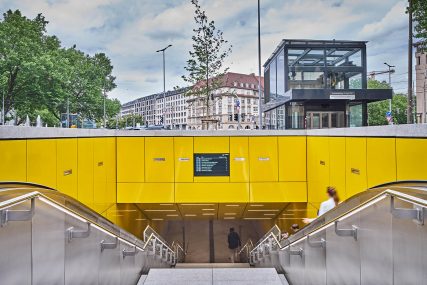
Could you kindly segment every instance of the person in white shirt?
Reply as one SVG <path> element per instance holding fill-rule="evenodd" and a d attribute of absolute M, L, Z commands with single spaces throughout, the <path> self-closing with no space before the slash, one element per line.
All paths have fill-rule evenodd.
<path fill-rule="evenodd" d="M 321 203 L 318 213 L 318 217 L 329 211 L 339 204 L 339 198 L 337 192 L 335 188 L 331 186 L 327 186 L 327 194 L 329 198 L 329 199 Z M 304 220 L 303 218 L 303 222 L 307 224 L 312 222 L 314 219 L 305 218 Z"/>

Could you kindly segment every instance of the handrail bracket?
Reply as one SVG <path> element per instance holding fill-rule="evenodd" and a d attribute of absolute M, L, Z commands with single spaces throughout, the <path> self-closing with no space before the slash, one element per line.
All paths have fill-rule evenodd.
<path fill-rule="evenodd" d="M 100 242 L 101 252 L 105 249 L 113 249 L 117 248 L 118 244 L 118 239 L 116 236 L 115 241 L 116 242 L 110 243 L 109 243 L 104 240 L 103 240 Z"/>
<path fill-rule="evenodd" d="M 292 250 L 289 246 L 289 254 L 292 255 L 297 255 L 301 257 L 302 259 L 303 255 L 303 251 L 305 251 L 301 248 L 300 248 L 296 250 Z"/>
<path fill-rule="evenodd" d="M 8 209 L 0 210 L 0 226 L 2 227 L 6 225 L 9 221 L 27 221 L 31 220 L 34 215 L 35 209 L 35 198 L 31 198 L 31 206 L 30 210 L 12 210 Z"/>
<path fill-rule="evenodd" d="M 319 239 L 321 240 L 315 241 L 311 241 L 310 239 L 310 235 L 307 235 L 307 242 L 309 246 L 315 248 L 313 247 L 317 247 L 326 248 L 326 240 L 323 238 Z"/>
<path fill-rule="evenodd" d="M 358 227 L 354 225 L 353 224 L 351 229 L 338 229 L 338 222 L 340 221 L 335 221 L 335 231 L 336 235 L 344 237 L 346 236 L 350 236 L 357 240 L 358 234 Z"/>
<path fill-rule="evenodd" d="M 123 254 L 123 258 L 125 258 L 127 256 L 135 256 L 137 254 L 137 250 L 135 245 L 133 248 L 133 251 L 129 251 L 125 249 L 123 249 L 122 254 Z"/>
<path fill-rule="evenodd" d="M 90 224 L 91 223 L 87 222 L 87 230 L 75 230 L 74 227 L 71 227 L 66 230 L 68 238 L 68 242 L 72 242 L 70 241 L 74 238 L 86 238 L 90 236 L 91 229 Z"/>
<path fill-rule="evenodd" d="M 393 216 L 393 217 L 397 218 L 406 219 L 414 219 L 420 225 L 424 225 L 424 210 L 426 210 L 422 207 L 415 207 L 411 209 L 412 208 L 395 208 L 394 196 L 390 196 L 390 209 Z"/>

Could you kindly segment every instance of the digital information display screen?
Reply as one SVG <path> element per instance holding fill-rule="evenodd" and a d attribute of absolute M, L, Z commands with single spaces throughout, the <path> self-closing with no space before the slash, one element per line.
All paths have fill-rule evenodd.
<path fill-rule="evenodd" d="M 229 154 L 194 154 L 194 176 L 230 176 L 229 158 Z"/>

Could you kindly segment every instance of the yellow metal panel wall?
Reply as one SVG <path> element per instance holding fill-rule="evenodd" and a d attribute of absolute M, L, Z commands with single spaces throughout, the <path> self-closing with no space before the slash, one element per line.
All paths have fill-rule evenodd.
<path fill-rule="evenodd" d="M 175 183 L 175 203 L 180 203 L 245 203 L 249 201 L 249 187 L 248 183 Z"/>
<path fill-rule="evenodd" d="M 36 183 L 50 187 L 56 189 L 57 185 L 57 139 L 36 139 L 34 140 L 27 140 L 27 181 L 29 182 Z"/>
<path fill-rule="evenodd" d="M 327 199 L 326 192 L 326 187 L 329 186 L 329 142 L 328 137 L 307 137 L 307 165 L 308 187 L 308 201 L 313 202 L 318 202 L 323 201 Z"/>
<path fill-rule="evenodd" d="M 427 180 L 427 139 L 403 138 L 396 138 L 396 150 L 397 172 L 397 180 Z"/>
<path fill-rule="evenodd" d="M 93 181 L 94 169 L 94 161 L 93 138 L 82 138 L 78 140 L 78 175 L 78 193 L 77 197 L 79 201 L 86 205 L 92 206 L 94 202 L 94 185 Z"/>
<path fill-rule="evenodd" d="M 94 177 L 93 175 L 94 183 L 94 203 L 103 205 L 104 204 L 108 204 L 106 197 L 107 195 L 107 169 L 108 165 L 107 156 L 107 143 L 106 138 L 93 138 L 94 156 Z"/>
<path fill-rule="evenodd" d="M 116 138 L 114 137 L 112 138 L 106 138 L 106 163 L 107 161 L 106 168 L 106 194 L 105 201 L 108 203 L 116 203 L 116 192 L 117 172 L 116 149 Z"/>
<path fill-rule="evenodd" d="M 174 182 L 174 156 L 173 137 L 147 137 L 145 140 L 145 182 Z"/>
<path fill-rule="evenodd" d="M 144 137 L 117 137 L 117 182 L 144 182 L 144 167 L 145 161 L 144 154 L 145 152 Z"/>
<path fill-rule="evenodd" d="M 193 137 L 174 137 L 174 148 L 175 170 L 175 182 L 193 182 Z"/>
<path fill-rule="evenodd" d="M 372 187 L 384 183 L 396 181 L 396 138 L 367 138 L 367 186 Z"/>
<path fill-rule="evenodd" d="M 345 158 L 346 154 L 345 150 L 346 148 L 345 137 L 330 137 L 329 140 L 329 185 L 335 187 L 339 196 L 341 200 L 345 200 L 347 195 L 346 194 L 346 186 L 345 175 L 346 171 Z M 325 198 L 326 201 L 326 195 Z"/>
<path fill-rule="evenodd" d="M 307 182 L 265 182 L 263 183 L 250 183 L 250 203 L 259 203 L 282 202 L 307 202 Z"/>
<path fill-rule="evenodd" d="M 174 183 L 117 183 L 117 203 L 174 203 L 175 199 L 174 196 Z"/>
<path fill-rule="evenodd" d="M 288 137 L 278 137 L 279 161 L 279 181 L 306 181 L 306 168 L 307 170 L 306 161 L 306 136 L 292 137 Z"/>
<path fill-rule="evenodd" d="M 230 137 L 194 137 L 194 153 L 230 153 L 229 143 Z M 225 176 L 210 176 L 208 177 L 194 177 L 194 182 L 229 182 L 231 177 Z"/>
<path fill-rule="evenodd" d="M 273 182 L 278 181 L 278 160 L 277 141 L 277 137 L 249 137 L 249 147 L 250 169 L 250 182 Z"/>
<path fill-rule="evenodd" d="M 229 153 L 229 137 L 194 137 L 194 153 Z"/>
<path fill-rule="evenodd" d="M 77 162 L 77 139 L 57 139 L 57 190 L 70 196 L 77 199 L 78 198 L 77 191 L 77 179 L 78 175 Z"/>
<path fill-rule="evenodd" d="M 0 140 L 0 181 L 19 181 L 23 182 L 27 181 L 27 148 L 27 140 Z"/>
<path fill-rule="evenodd" d="M 230 182 L 249 182 L 249 159 L 248 138 L 246 137 L 230 137 Z"/>
<path fill-rule="evenodd" d="M 351 137 L 347 137 L 346 140 L 346 189 L 347 199 L 358 193 L 365 191 L 367 188 L 366 160 L 366 138 L 364 137 L 357 138 Z"/>

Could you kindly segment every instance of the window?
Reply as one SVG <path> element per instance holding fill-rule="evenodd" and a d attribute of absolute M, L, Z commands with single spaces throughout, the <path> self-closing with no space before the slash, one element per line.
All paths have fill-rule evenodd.
<path fill-rule="evenodd" d="M 240 83 L 240 87 L 244 88 L 242 87 L 244 87 L 244 84 L 242 83 Z"/>
<path fill-rule="evenodd" d="M 421 56 L 417 56 L 417 65 L 421 65 Z"/>
<path fill-rule="evenodd" d="M 236 87 L 237 87 L 238 83 L 237 85 L 237 82 L 233 82 L 233 86 Z"/>

